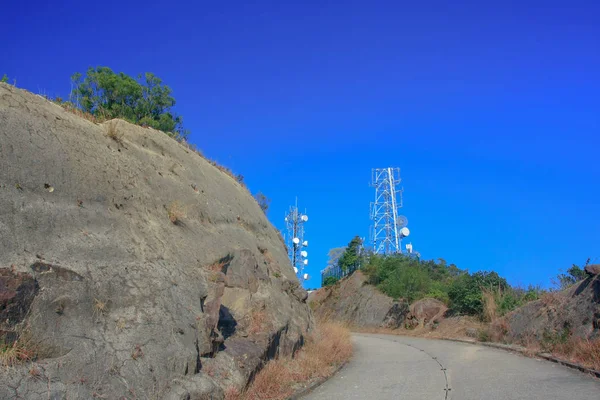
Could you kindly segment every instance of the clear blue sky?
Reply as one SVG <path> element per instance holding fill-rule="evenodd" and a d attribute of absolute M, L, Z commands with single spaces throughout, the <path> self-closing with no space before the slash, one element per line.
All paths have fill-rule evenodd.
<path fill-rule="evenodd" d="M 0 72 L 17 79 L 17 86 L 39 93 L 66 96 L 70 74 L 101 64 L 132 75 L 152 71 L 173 88 L 178 110 L 192 134 L 190 140 L 208 155 L 244 175 L 251 190 L 265 192 L 273 201 L 268 217 L 281 229 L 285 212 L 296 196 L 308 212 L 309 271 L 314 277 L 306 286 L 318 286 L 329 248 L 345 245 L 354 235 L 368 236 L 371 167 L 401 166 L 405 193 L 404 213 L 408 218 L 412 244 L 426 258 L 441 257 L 471 271 L 493 268 L 515 284 L 550 284 L 550 277 L 574 263 L 583 263 L 588 256 L 600 260 L 600 4 L 596 1 L 546 1 L 298 2 L 136 2 L 9 1 L 2 4 Z"/>

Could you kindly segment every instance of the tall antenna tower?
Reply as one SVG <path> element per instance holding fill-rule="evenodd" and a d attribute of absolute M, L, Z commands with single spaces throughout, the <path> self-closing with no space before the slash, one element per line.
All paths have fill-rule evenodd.
<path fill-rule="evenodd" d="M 375 189 L 375 201 L 371 203 L 371 214 L 372 226 L 371 237 L 374 253 L 387 255 L 391 254 L 402 253 L 401 240 L 410 234 L 407 226 L 408 222 L 407 218 L 398 214 L 398 209 L 402 207 L 402 189 L 397 189 L 401 181 L 400 174 L 400 168 L 391 168 L 372 169 L 372 179 L 371 184 Z"/>
<path fill-rule="evenodd" d="M 301 283 L 309 279 L 309 275 L 304 273 L 304 269 L 308 264 L 308 252 L 304 249 L 308 246 L 308 242 L 304 238 L 304 225 L 308 220 L 306 213 L 298 212 L 297 197 L 295 206 L 291 206 L 285 218 L 287 231 L 286 238 L 286 243 L 290 260 L 296 274 Z"/>

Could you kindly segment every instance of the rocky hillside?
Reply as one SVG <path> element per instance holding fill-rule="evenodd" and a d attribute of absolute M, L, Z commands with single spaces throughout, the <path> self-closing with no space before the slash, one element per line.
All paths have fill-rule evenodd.
<path fill-rule="evenodd" d="M 529 303 L 507 315 L 506 319 L 507 325 L 506 339 L 511 342 L 525 342 L 532 339 L 539 341 L 560 341 L 571 335 L 577 337 L 591 340 L 600 338 L 600 266 L 595 269 L 589 268 L 590 273 L 588 278 L 561 292 L 554 292 L 546 294 L 540 299 Z"/>
<path fill-rule="evenodd" d="M 313 322 L 302 290 L 288 261 L 282 240 L 247 190 L 201 156 L 160 132 L 116 120 L 96 125 L 43 98 L 0 83 L 0 322 L 0 361 L 12 367 L 0 369 L 0 398 L 40 399 L 86 398 L 127 399 L 221 399 L 227 387 L 243 387 L 266 359 L 295 351 Z"/>
<path fill-rule="evenodd" d="M 441 302 L 434 299 L 423 299 L 410 304 L 402 300 L 396 301 L 382 293 L 373 286 L 368 284 L 365 276 L 360 270 L 332 286 L 319 289 L 310 294 L 308 301 L 316 316 L 322 319 L 340 321 L 347 323 L 352 327 L 365 328 L 377 328 L 381 327 L 394 329 L 402 327 L 414 327 L 429 324 L 442 318 L 448 308 Z"/>
<path fill-rule="evenodd" d="M 319 318 L 342 321 L 356 328 L 425 328 L 411 331 L 412 333 L 425 336 L 446 337 L 470 337 L 529 346 L 534 344 L 546 349 L 552 349 L 555 345 L 578 339 L 594 341 L 600 340 L 600 266 L 592 265 L 585 268 L 588 277 L 565 290 L 545 292 L 540 299 L 528 302 L 503 316 L 496 315 L 486 319 L 482 317 L 455 315 L 446 319 L 447 307 L 440 301 L 426 298 L 414 302 L 410 305 L 403 301 L 396 301 L 380 292 L 376 287 L 368 284 L 365 276 L 359 271 L 331 286 L 310 293 L 308 300 L 309 304 Z"/>

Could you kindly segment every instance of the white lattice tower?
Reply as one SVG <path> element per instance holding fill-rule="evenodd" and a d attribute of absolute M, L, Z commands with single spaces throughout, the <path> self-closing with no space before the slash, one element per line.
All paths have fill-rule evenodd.
<path fill-rule="evenodd" d="M 371 184 L 375 189 L 375 201 L 371 203 L 371 216 L 372 224 L 371 237 L 374 253 L 387 254 L 402 253 L 401 243 L 402 235 L 400 231 L 403 226 L 404 217 L 399 216 L 398 209 L 402 207 L 402 189 L 397 188 L 401 181 L 399 168 L 372 169 L 372 180 Z"/>

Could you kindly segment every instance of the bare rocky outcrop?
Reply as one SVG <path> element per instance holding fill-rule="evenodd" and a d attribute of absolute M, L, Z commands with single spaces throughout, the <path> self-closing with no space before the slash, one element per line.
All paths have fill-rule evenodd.
<path fill-rule="evenodd" d="M 573 335 L 580 338 L 593 339 L 600 337 L 600 276 L 593 275 L 563 291 L 546 293 L 540 300 L 530 302 L 509 314 L 505 317 L 508 327 L 506 336 L 508 341 L 526 341 L 532 338 L 543 341 L 564 335 Z"/>
<path fill-rule="evenodd" d="M 405 327 L 409 328 L 413 328 L 429 326 L 430 327 L 443 318 L 448 308 L 444 303 L 436 299 L 430 298 L 426 298 L 416 301 L 409 306 L 409 312 L 406 317 Z"/>
<path fill-rule="evenodd" d="M 600 275 L 600 264 L 592 264 L 590 265 L 586 265 L 584 269 L 585 273 L 586 273 L 590 276 L 593 276 Z"/>
<path fill-rule="evenodd" d="M 369 284 L 366 276 L 360 270 L 332 286 L 323 288 L 310 293 L 308 301 L 318 318 L 330 319 L 347 323 L 354 327 L 380 328 L 379 327 L 392 329 L 403 328 L 413 329 L 418 327 L 431 326 L 442 319 L 448 309 L 444 303 L 438 300 L 430 298 L 421 299 L 411 304 L 403 300 L 396 300 L 378 291 L 376 287 Z"/>
<path fill-rule="evenodd" d="M 228 386 L 243 387 L 268 358 L 295 352 L 312 324 L 305 291 L 301 288 L 290 265 L 279 234 L 244 187 L 197 154 L 160 132 L 116 120 L 99 125 L 70 113 L 43 98 L 0 83 L 0 332 L 3 341 L 30 347 L 34 359 L 0 371 L 0 398 L 54 399 L 77 398 L 220 399 Z M 119 132 L 118 141 L 106 135 L 106 124 L 111 124 Z"/>
<path fill-rule="evenodd" d="M 368 284 L 366 276 L 360 271 L 355 272 L 331 287 L 326 287 L 310 293 L 308 301 L 316 316 L 322 318 L 345 322 L 357 327 L 383 327 L 395 329 L 402 326 L 409 310 L 408 304 L 403 301 L 396 301 L 380 292 L 373 286 Z"/>

